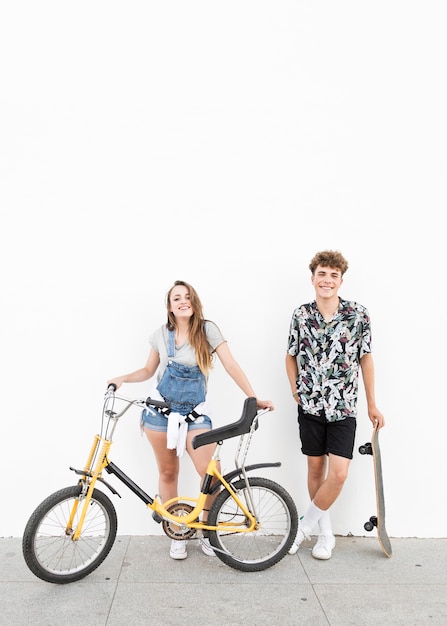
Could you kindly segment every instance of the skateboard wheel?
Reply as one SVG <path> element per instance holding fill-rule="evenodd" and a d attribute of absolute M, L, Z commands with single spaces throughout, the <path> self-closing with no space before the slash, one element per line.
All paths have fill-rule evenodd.
<path fill-rule="evenodd" d="M 377 526 L 377 517 L 375 516 L 371 516 L 368 521 L 364 524 L 364 529 L 369 532 L 373 530 L 375 526 L 376 528 Z"/>
<path fill-rule="evenodd" d="M 367 442 L 359 447 L 359 453 L 363 455 L 370 454 L 372 454 L 372 446 L 370 442 Z"/>

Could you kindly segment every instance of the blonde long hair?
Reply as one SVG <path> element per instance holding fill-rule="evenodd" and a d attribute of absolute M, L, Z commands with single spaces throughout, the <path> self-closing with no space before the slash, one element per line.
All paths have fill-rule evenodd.
<path fill-rule="evenodd" d="M 170 297 L 174 288 L 178 286 L 183 286 L 189 291 L 189 299 L 193 310 L 193 314 L 190 319 L 189 334 L 189 342 L 195 351 L 198 365 L 205 377 L 209 372 L 213 365 L 212 363 L 213 359 L 210 345 L 207 339 L 205 329 L 205 319 L 203 316 L 203 308 L 199 297 L 195 289 L 188 283 L 184 281 L 177 280 L 169 290 L 166 296 L 167 320 L 167 326 L 168 330 L 173 330 L 177 327 L 175 316 L 170 309 Z"/>

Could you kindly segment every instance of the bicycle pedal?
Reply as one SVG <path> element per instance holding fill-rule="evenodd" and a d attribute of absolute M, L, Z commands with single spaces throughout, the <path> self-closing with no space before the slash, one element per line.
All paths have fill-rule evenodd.
<path fill-rule="evenodd" d="M 155 522 L 160 524 L 163 520 L 163 517 L 158 514 L 158 513 L 154 511 L 152 514 L 152 517 Z"/>

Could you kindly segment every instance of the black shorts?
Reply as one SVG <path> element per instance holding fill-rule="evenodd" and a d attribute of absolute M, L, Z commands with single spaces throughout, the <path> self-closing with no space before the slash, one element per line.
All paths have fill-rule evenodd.
<path fill-rule="evenodd" d="M 356 428 L 356 419 L 352 417 L 333 422 L 328 422 L 323 411 L 318 415 L 314 415 L 304 412 L 301 406 L 298 404 L 298 419 L 300 436 L 303 454 L 310 456 L 322 456 L 329 453 L 346 458 L 353 459 L 353 453 Z"/>

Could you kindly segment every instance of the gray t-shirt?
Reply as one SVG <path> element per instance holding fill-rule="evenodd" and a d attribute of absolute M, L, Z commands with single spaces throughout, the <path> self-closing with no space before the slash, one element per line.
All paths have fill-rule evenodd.
<path fill-rule="evenodd" d="M 161 380 L 168 361 L 168 350 L 167 346 L 168 336 L 168 331 L 165 324 L 154 332 L 149 341 L 153 350 L 159 353 L 160 359 L 160 363 L 157 375 L 157 383 Z M 188 341 L 180 347 L 175 347 L 175 356 L 169 359 L 189 367 L 197 366 L 197 361 L 195 351 Z M 212 352 L 214 352 L 219 345 L 226 341 L 221 332 L 215 323 L 210 321 L 205 321 L 205 328 L 206 336 Z"/>

